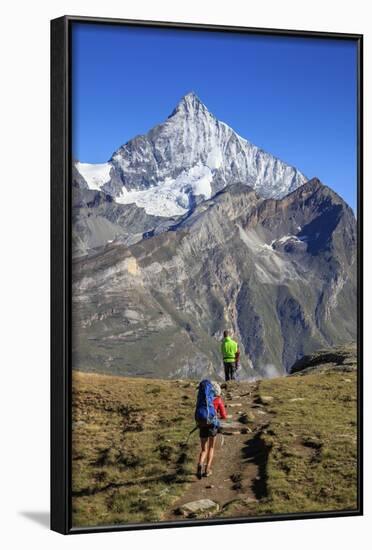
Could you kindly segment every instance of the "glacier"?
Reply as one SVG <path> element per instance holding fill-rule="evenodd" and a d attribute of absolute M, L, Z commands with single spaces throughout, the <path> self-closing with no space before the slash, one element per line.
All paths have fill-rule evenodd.
<path fill-rule="evenodd" d="M 131 204 L 135 203 L 138 207 L 144 208 L 147 214 L 157 216 L 163 216 L 167 217 L 178 216 L 186 214 L 192 208 L 191 199 L 194 196 L 200 196 L 204 199 L 209 199 L 212 194 L 211 182 L 213 177 L 212 172 L 208 166 L 196 165 L 183 172 L 174 179 L 167 177 L 155 186 L 142 190 L 127 190 L 123 187 L 122 194 L 115 197 L 116 202 L 123 204 Z"/>

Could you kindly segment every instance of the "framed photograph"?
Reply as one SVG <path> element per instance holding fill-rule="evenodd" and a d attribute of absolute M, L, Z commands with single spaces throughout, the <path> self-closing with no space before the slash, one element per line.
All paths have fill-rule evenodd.
<path fill-rule="evenodd" d="M 65 16 L 51 21 L 51 231 L 51 342 L 51 529 L 65 534 L 72 533 L 356 515 L 362 514 L 362 35 L 138 21 Z"/>

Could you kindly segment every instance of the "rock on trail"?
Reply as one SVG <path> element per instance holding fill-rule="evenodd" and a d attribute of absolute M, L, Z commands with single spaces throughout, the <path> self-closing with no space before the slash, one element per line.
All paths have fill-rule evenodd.
<path fill-rule="evenodd" d="M 203 514 L 207 513 L 208 514 L 219 511 L 219 505 L 213 501 L 209 499 L 201 499 L 195 501 L 189 502 L 181 506 L 178 510 L 179 513 L 185 516 L 189 517 L 193 517 L 196 515 Z"/>

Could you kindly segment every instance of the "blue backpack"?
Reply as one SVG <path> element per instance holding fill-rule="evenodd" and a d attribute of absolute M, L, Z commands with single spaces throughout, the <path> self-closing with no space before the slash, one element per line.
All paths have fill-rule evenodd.
<path fill-rule="evenodd" d="M 217 427 L 219 426 L 219 421 L 215 410 L 213 401 L 215 397 L 215 393 L 212 384 L 209 380 L 203 380 L 199 385 L 196 407 L 195 412 L 195 420 L 198 427 L 214 426 Z"/>

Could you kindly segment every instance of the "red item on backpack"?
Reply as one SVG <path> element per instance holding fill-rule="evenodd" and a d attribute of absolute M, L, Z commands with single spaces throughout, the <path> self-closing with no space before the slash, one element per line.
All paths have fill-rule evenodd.
<path fill-rule="evenodd" d="M 216 396 L 213 401 L 214 407 L 218 416 L 222 419 L 226 419 L 227 417 L 227 413 L 222 399 L 221 396 Z"/>

